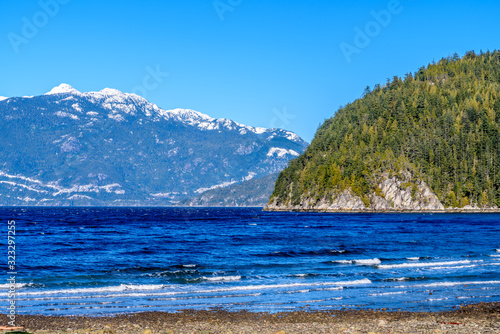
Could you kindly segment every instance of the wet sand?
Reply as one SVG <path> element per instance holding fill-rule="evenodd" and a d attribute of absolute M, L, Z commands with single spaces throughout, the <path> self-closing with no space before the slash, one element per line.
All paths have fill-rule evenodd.
<path fill-rule="evenodd" d="M 228 311 L 220 309 L 205 311 L 184 310 L 176 313 L 150 312 L 103 317 L 56 317 L 29 315 L 17 315 L 16 326 L 24 326 L 29 333 L 48 334 L 71 333 L 111 334 L 132 333 L 144 334 L 211 333 L 274 333 L 278 334 L 299 333 L 495 333 L 500 334 L 500 303 L 481 303 L 462 307 L 448 312 L 387 312 L 383 310 L 358 310 L 302 311 L 275 313 L 256 313 L 245 311 Z M 0 325 L 7 325 L 7 316 L 3 313 L 0 317 Z"/>

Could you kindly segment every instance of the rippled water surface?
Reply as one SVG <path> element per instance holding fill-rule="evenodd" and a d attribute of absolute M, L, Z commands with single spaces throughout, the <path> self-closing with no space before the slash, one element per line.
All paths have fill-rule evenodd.
<path fill-rule="evenodd" d="M 170 311 L 189 308 L 206 309 L 213 307 L 259 311 L 291 310 L 306 306 L 312 309 L 373 308 L 416 310 L 446 310 L 463 303 L 500 301 L 500 214 L 349 214 L 271 213 L 256 209 L 110 208 L 0 208 L 0 215 L 6 231 L 8 220 L 16 220 L 16 250 L 19 313 L 70 315 L 134 312 L 155 310 Z M 7 307 L 7 284 L 0 284 L 0 301 Z M 7 232 L 2 242 L 6 251 Z M 5 250 L 4 272 L 7 272 Z"/>

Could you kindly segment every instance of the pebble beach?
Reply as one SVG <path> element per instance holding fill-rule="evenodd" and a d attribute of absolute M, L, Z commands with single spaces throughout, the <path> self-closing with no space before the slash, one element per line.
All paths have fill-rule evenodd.
<path fill-rule="evenodd" d="M 277 334 L 300 333 L 496 333 L 500 333 L 500 303 L 481 303 L 471 305 L 458 307 L 452 311 L 444 312 L 387 312 L 383 309 L 379 310 L 351 310 L 309 311 L 305 309 L 300 311 L 273 313 L 257 313 L 246 311 L 233 312 L 221 309 L 215 309 L 203 311 L 186 310 L 174 313 L 160 312 L 149 312 L 101 317 L 17 315 L 15 325 L 24 327 L 26 332 L 40 334 L 61 334 L 65 333 L 86 334 L 133 334 L 228 333 L 266 333 Z M 1 324 L 7 324 L 7 316 L 3 313 L 0 317 Z"/>

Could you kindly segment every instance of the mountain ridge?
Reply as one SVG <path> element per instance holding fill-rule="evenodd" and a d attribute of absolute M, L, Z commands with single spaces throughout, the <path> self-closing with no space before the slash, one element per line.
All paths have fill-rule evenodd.
<path fill-rule="evenodd" d="M 0 135 L 3 158 L 0 162 L 0 205 L 175 205 L 179 200 L 198 195 L 200 191 L 219 185 L 232 184 L 278 172 L 286 166 L 289 160 L 299 155 L 308 144 L 292 132 L 280 129 L 268 129 L 243 125 L 225 118 L 217 119 L 190 109 L 165 110 L 137 95 L 106 88 L 100 91 L 83 93 L 66 84 L 61 84 L 44 95 L 29 97 L 13 97 L 0 101 Z"/>

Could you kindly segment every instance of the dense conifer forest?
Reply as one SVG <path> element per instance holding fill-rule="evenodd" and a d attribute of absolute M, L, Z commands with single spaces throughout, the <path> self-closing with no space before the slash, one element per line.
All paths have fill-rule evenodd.
<path fill-rule="evenodd" d="M 420 180 L 425 181 L 446 207 L 462 207 L 468 205 L 483 207 L 500 206 L 500 51 L 475 53 L 471 51 L 461 58 L 456 54 L 419 69 L 416 73 L 390 79 L 384 84 L 366 88 L 362 97 L 341 108 L 319 128 L 310 146 L 304 154 L 290 162 L 289 166 L 278 177 L 272 197 L 283 203 L 291 196 L 291 204 L 296 205 L 304 195 L 317 199 L 348 189 L 369 205 L 371 193 L 379 194 L 378 182 L 381 175 L 397 175 L 404 172 L 413 176 L 406 186 L 416 187 L 414 183 Z"/>

